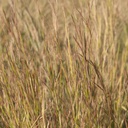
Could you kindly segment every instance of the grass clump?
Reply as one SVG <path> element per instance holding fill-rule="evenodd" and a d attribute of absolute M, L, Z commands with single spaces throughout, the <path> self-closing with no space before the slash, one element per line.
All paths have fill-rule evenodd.
<path fill-rule="evenodd" d="M 103 1 L 91 0 L 82 1 L 78 0 L 70 1 L 66 0 L 64 1 L 60 0 L 56 1 L 49 0 L 27 1 L 29 0 L 23 1 L 9 0 L 11 1 L 1 3 L 0 8 L 0 79 L 0 128 L 128 128 L 128 43 L 128 20 L 125 5 L 119 3 L 121 1 L 107 0 Z M 127 4 L 126 0 L 122 1 Z"/>

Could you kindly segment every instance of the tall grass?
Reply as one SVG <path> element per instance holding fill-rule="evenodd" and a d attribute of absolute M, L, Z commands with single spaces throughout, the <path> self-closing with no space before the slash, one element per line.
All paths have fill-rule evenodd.
<path fill-rule="evenodd" d="M 106 0 L 102 1 L 98 0 L 88 0 L 84 1 L 80 0 L 40 0 L 36 1 L 22 0 L 17 1 L 10 0 L 8 1 L 2 1 L 0 8 L 0 128 L 128 128 L 128 25 L 127 8 L 125 7 L 127 4 L 127 0 L 118 1 L 110 0 Z"/>

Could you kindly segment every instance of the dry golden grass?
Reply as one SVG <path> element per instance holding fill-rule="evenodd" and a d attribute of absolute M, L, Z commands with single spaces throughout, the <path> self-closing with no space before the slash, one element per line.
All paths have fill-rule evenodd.
<path fill-rule="evenodd" d="M 127 7 L 128 3 L 127 0 L 102 0 L 64 0 L 40 0 L 36 1 L 32 0 L 10 0 L 6 1 L 1 1 L 0 6 L 0 128 L 128 128 L 128 26 Z"/>

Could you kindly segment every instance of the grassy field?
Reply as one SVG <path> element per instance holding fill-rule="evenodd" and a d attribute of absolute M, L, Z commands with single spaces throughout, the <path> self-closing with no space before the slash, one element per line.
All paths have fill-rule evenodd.
<path fill-rule="evenodd" d="M 128 0 L 36 0 L 4 0 L 0 2 L 0 128 L 128 128 Z"/>

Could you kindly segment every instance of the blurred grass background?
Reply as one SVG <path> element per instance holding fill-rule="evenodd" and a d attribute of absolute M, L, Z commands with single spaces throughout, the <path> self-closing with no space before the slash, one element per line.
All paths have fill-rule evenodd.
<path fill-rule="evenodd" d="M 128 4 L 127 0 L 64 0 L 36 0 L 2 0 L 0 3 L 0 128 L 128 128 L 128 15 Z"/>

